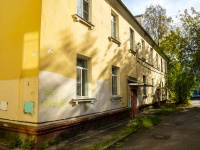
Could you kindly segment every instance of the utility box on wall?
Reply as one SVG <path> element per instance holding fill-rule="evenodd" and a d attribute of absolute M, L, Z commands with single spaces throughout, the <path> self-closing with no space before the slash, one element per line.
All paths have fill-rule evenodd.
<path fill-rule="evenodd" d="M 24 112 L 26 113 L 33 114 L 34 108 L 34 103 L 30 101 L 26 101 L 25 103 L 24 101 Z"/>

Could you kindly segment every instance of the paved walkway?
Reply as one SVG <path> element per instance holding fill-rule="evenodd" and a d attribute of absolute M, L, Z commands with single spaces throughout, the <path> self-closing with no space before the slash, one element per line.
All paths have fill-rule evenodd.
<path fill-rule="evenodd" d="M 185 108 L 179 112 L 174 113 L 169 116 L 162 117 L 163 121 L 157 126 L 151 129 L 143 131 L 129 138 L 127 142 L 122 145 L 122 146 L 117 148 L 117 149 L 122 150 L 149 150 L 147 149 L 156 150 L 200 150 L 200 100 L 193 100 L 190 107 Z"/>

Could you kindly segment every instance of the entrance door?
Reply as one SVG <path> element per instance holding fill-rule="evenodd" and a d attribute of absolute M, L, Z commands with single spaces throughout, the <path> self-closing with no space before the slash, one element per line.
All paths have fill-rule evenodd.
<path fill-rule="evenodd" d="M 131 89 L 131 101 L 132 113 L 132 117 L 138 113 L 137 99 L 137 89 Z"/>

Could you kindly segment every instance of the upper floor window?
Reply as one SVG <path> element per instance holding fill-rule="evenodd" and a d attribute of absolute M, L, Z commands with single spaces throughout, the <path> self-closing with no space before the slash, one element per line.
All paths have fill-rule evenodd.
<path fill-rule="evenodd" d="M 134 51 L 134 32 L 131 28 L 130 31 L 130 49 Z"/>
<path fill-rule="evenodd" d="M 113 66 L 112 69 L 112 95 L 118 95 L 118 91 L 117 93 L 118 89 L 118 68 Z"/>
<path fill-rule="evenodd" d="M 116 16 L 112 14 L 111 15 L 111 37 L 115 39 L 117 39 L 117 33 L 116 20 Z"/>
<path fill-rule="evenodd" d="M 150 48 L 150 57 L 149 55 L 150 59 L 150 63 L 153 64 L 153 48 Z"/>
<path fill-rule="evenodd" d="M 84 19 L 84 20 L 89 22 L 90 20 L 89 19 L 90 15 L 89 17 L 89 12 L 90 0 L 78 0 L 78 11 L 77 12 L 78 16 L 79 16 Z"/>
<path fill-rule="evenodd" d="M 77 96 L 88 96 L 88 73 L 87 60 L 81 58 L 77 58 L 77 89 L 76 87 L 77 91 Z"/>
<path fill-rule="evenodd" d="M 142 57 L 145 58 L 145 42 L 146 41 L 142 40 Z"/>
<path fill-rule="evenodd" d="M 158 54 L 156 54 L 156 67 L 159 68 L 158 58 Z"/>
<path fill-rule="evenodd" d="M 161 70 L 163 73 L 163 61 L 161 57 Z"/>
<path fill-rule="evenodd" d="M 166 60 L 164 64 L 165 64 L 164 67 L 166 73 L 167 71 L 167 63 Z"/>

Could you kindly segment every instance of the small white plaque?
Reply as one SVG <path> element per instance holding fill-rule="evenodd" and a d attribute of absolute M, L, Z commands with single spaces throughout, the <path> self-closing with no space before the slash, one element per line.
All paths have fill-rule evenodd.
<path fill-rule="evenodd" d="M 8 102 L 1 101 L 0 104 L 0 110 L 7 111 L 8 106 Z"/>

